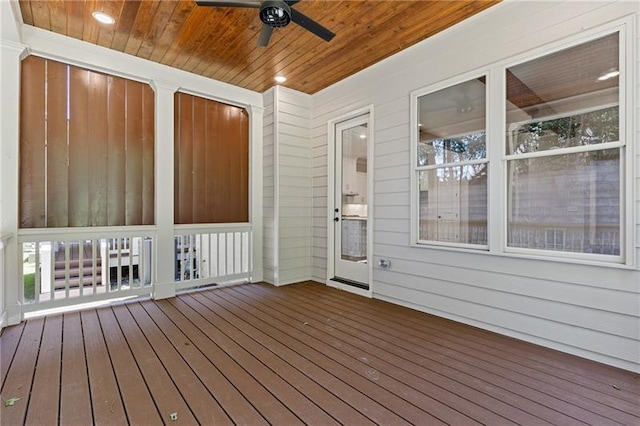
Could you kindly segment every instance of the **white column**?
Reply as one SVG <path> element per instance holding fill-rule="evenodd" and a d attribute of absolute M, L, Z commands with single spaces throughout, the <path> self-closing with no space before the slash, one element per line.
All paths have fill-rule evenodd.
<path fill-rule="evenodd" d="M 27 52 L 27 47 L 21 44 L 3 39 L 0 42 L 0 177 L 0 234 L 7 234 L 14 237 L 7 240 L 4 249 L 5 262 L 4 273 L 0 280 L 0 324 L 5 325 L 18 324 L 22 319 L 22 312 L 20 298 L 19 256 L 17 239 L 18 223 L 18 201 L 19 129 L 20 117 L 19 113 L 20 73 L 21 60 Z"/>
<path fill-rule="evenodd" d="M 155 284 L 153 296 L 156 300 L 175 296 L 174 269 L 175 260 L 174 243 L 174 94 L 180 87 L 154 79 L 151 84 L 155 92 L 155 223 L 157 229 L 153 262 L 155 269 Z"/>
<path fill-rule="evenodd" d="M 248 107 L 250 118 L 250 221 L 252 228 L 252 269 L 251 282 L 259 282 L 263 280 L 263 118 L 264 108 L 252 105 Z"/>

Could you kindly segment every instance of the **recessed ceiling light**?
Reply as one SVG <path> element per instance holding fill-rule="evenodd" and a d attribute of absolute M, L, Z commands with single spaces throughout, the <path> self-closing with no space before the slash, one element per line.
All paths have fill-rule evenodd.
<path fill-rule="evenodd" d="M 274 77 L 274 80 L 278 83 L 283 83 L 288 79 L 284 76 L 279 75 L 279 76 Z"/>
<path fill-rule="evenodd" d="M 599 81 L 603 81 L 607 80 L 611 78 L 617 77 L 620 73 L 618 70 L 612 70 L 614 71 L 610 71 L 603 74 L 596 79 Z"/>
<path fill-rule="evenodd" d="M 91 14 L 95 19 L 101 23 L 108 24 L 113 24 L 115 23 L 115 19 L 111 16 L 103 12 L 95 11 Z"/>

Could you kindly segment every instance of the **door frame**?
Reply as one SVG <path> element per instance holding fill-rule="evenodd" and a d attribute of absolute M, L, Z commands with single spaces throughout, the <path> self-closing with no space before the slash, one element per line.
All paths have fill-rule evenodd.
<path fill-rule="evenodd" d="M 327 268 L 326 285 L 368 297 L 373 297 L 373 244 L 374 190 L 373 186 L 374 154 L 374 108 L 372 104 L 328 120 L 327 127 L 327 242 Z M 334 227 L 334 213 L 336 178 L 335 174 L 336 166 L 336 152 L 335 148 L 336 138 L 336 127 L 341 123 L 364 115 L 368 115 L 367 125 L 369 132 L 367 143 L 367 246 L 368 290 L 363 289 L 332 280 L 335 275 L 334 255 L 336 246 Z"/>

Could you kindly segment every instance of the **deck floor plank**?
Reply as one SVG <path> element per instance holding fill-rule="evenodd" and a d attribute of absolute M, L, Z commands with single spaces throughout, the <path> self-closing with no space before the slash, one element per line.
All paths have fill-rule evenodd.
<path fill-rule="evenodd" d="M 409 332 L 421 339 L 433 339 L 436 334 L 439 338 L 456 341 L 460 346 L 451 346 L 461 355 L 466 357 L 465 353 L 477 354 L 482 357 L 471 362 L 477 365 L 481 365 L 488 370 L 519 383 L 524 383 L 533 388 L 543 389 L 554 401 L 557 406 L 563 400 L 577 408 L 570 414 L 583 421 L 602 423 L 607 419 L 625 423 L 633 421 L 640 416 L 640 405 L 627 400 L 614 397 L 568 381 L 560 379 L 555 375 L 537 369 L 535 364 L 524 365 L 505 357 L 495 346 L 499 346 L 512 339 L 493 334 L 485 335 L 486 339 L 493 339 L 480 345 L 466 339 L 469 330 L 463 329 L 452 331 L 448 323 L 439 328 L 435 327 L 426 332 L 435 334 L 422 334 L 425 330 L 424 324 L 416 324 L 416 328 L 412 328 L 412 324 L 405 321 L 401 329 L 405 332 L 409 326 Z M 361 320 L 380 324 L 378 315 L 374 314 L 361 316 Z M 337 306 L 343 310 L 352 305 L 346 302 Z M 572 407 L 562 405 L 564 412 L 568 414 L 567 409 Z M 434 326 L 429 322 L 428 329 Z M 455 324 L 456 329 L 461 325 Z M 576 358 L 569 355 L 565 357 Z"/>
<path fill-rule="evenodd" d="M 469 341 L 495 349 L 499 353 L 513 355 L 508 358 L 518 360 L 521 365 L 531 365 L 543 371 L 549 372 L 553 377 L 559 377 L 582 384 L 590 383 L 597 391 L 619 397 L 620 393 L 611 384 L 615 384 L 624 389 L 630 402 L 635 402 L 640 395 L 640 381 L 630 378 L 627 371 L 614 368 L 589 360 L 577 357 L 557 351 L 551 351 L 543 347 L 503 336 L 498 340 L 492 332 L 475 328 L 475 332 L 468 335 Z M 317 283 L 308 282 L 294 287 L 297 291 L 314 293 L 326 297 L 333 302 L 341 300 L 347 305 L 351 303 L 357 303 L 363 310 L 358 313 L 369 313 L 375 316 L 381 311 L 391 311 L 399 315 L 410 324 L 425 325 L 429 327 L 442 327 L 449 331 L 455 330 L 467 332 L 469 326 L 442 318 L 429 315 L 430 321 L 425 324 L 423 313 L 384 301 L 375 299 L 368 303 L 362 304 L 360 300 L 353 295 L 333 289 L 328 290 L 332 293 L 318 292 Z"/>
<path fill-rule="evenodd" d="M 419 406 L 419 400 L 425 401 L 433 396 L 436 406 L 444 405 L 448 407 L 485 424 L 508 423 L 510 418 L 519 422 L 528 421 L 537 421 L 543 423 L 541 419 L 510 409 L 508 413 L 510 417 L 503 417 L 477 404 L 471 402 L 466 391 L 472 391 L 445 377 L 441 380 L 431 375 L 431 382 L 412 372 L 407 371 L 388 361 L 393 355 L 352 336 L 342 334 L 333 327 L 321 319 L 316 321 L 310 311 L 297 312 L 295 305 L 283 305 L 270 301 L 260 300 L 262 306 L 268 306 L 279 315 L 285 315 L 292 319 L 291 323 L 305 324 L 304 330 L 309 335 L 360 361 L 368 367 L 388 375 L 398 382 L 420 392 L 415 392 L 406 399 Z M 258 300 L 262 298 L 262 293 L 258 287 L 250 288 L 244 287 L 236 290 L 249 297 Z M 443 420 L 454 423 L 460 422 L 460 417 L 456 412 L 453 417 L 450 412 L 442 410 Z M 472 395 L 480 402 L 488 402 L 481 399 L 487 395 L 475 393 Z M 426 411 L 434 412 L 433 406 L 422 406 Z M 494 399 L 487 406 L 497 405 L 501 402 Z M 448 388 L 458 391 L 462 396 L 448 390 Z M 420 368 L 418 364 L 414 367 Z M 455 406 L 456 410 L 450 407 Z"/>
<path fill-rule="evenodd" d="M 263 306 L 254 306 L 251 300 L 237 296 L 234 288 L 219 295 L 255 316 L 260 320 L 282 331 L 301 346 L 315 349 L 309 354 L 317 362 L 326 362 L 330 365 L 329 369 L 333 370 L 344 379 L 396 413 L 402 413 L 402 417 L 407 421 L 414 424 L 424 422 L 428 417 L 433 417 L 433 421 L 439 420 L 446 423 L 443 419 L 447 416 L 456 417 L 459 424 L 473 424 L 475 421 L 451 410 L 444 406 L 433 406 L 434 411 L 430 412 L 424 409 L 429 402 L 429 398 L 404 385 L 389 376 L 371 368 L 357 359 L 348 356 L 325 343 L 314 338 L 301 329 L 305 323 L 297 324 L 282 316 L 270 311 Z M 414 405 L 405 398 L 417 400 L 418 405 Z"/>
<path fill-rule="evenodd" d="M 363 389 L 357 387 L 348 381 L 349 377 L 342 375 L 340 370 L 334 369 L 335 365 L 297 341 L 293 340 L 285 333 L 243 310 L 221 297 L 221 293 L 205 292 L 205 296 L 216 303 L 220 307 L 234 313 L 255 330 L 277 342 L 278 346 L 270 346 L 276 350 L 282 347 L 282 352 L 303 371 L 319 383 L 329 388 L 339 397 L 377 424 L 409 424 L 408 422 L 389 409 L 384 403 L 379 402 Z M 436 419 L 431 419 L 427 417 L 433 424 Z"/>
<path fill-rule="evenodd" d="M 0 424 L 137 424 L 294 425 L 445 424 L 538 425 L 549 424 L 640 425 L 640 375 L 381 301 L 369 299 L 310 282 L 276 288 L 266 284 L 231 286 L 180 295 L 173 299 L 137 301 L 115 306 L 31 319 L 19 325 L 5 328 L 0 335 L 1 399 L 18 398 L 13 406 L 0 405 Z M 168 419 L 171 412 L 179 413 L 177 422 Z"/>
<path fill-rule="evenodd" d="M 259 412 L 264 414 L 271 424 L 285 424 L 289 425 L 302 424 L 302 422 L 275 397 L 244 369 L 228 354 L 223 350 L 189 319 L 195 317 L 189 312 L 182 312 L 165 299 L 156 303 L 160 308 L 203 353 L 213 363 L 238 387 L 244 392 L 245 396 Z"/>
<path fill-rule="evenodd" d="M 151 346 L 126 307 L 121 305 L 112 309 L 130 349 L 133 357 L 141 373 L 163 421 L 178 425 L 196 425 L 197 422 L 191 410 Z M 177 420 L 172 421 L 170 416 L 177 413 Z"/>
<path fill-rule="evenodd" d="M 245 397 L 238 388 L 245 383 L 232 383 L 221 371 L 217 363 L 210 361 L 200 349 L 189 338 L 158 306 L 155 302 L 141 302 L 141 305 L 162 331 L 185 361 L 220 404 L 233 421 L 240 424 L 255 425 L 268 425 L 265 419 Z"/>
<path fill-rule="evenodd" d="M 151 347 L 173 380 L 200 424 L 232 425 L 233 423 L 196 374 L 164 335 L 161 330 L 138 303 L 129 303 L 127 308 L 148 340 Z"/>
<path fill-rule="evenodd" d="M 252 324 L 251 319 L 233 309 L 226 309 L 223 301 L 215 300 L 211 293 L 203 293 L 202 296 L 207 298 L 209 302 L 204 302 L 208 307 L 226 319 L 280 358 L 286 361 L 315 382 L 334 394 L 339 401 L 345 401 L 345 406 L 338 407 L 338 411 L 332 410 L 332 406 L 328 404 L 329 411 L 344 424 L 352 424 L 365 425 L 378 417 L 372 414 L 381 411 L 388 411 L 383 406 L 370 399 L 355 388 L 349 386 L 338 378 L 306 358 L 302 354 L 295 351 L 287 345 L 288 341 L 284 334 L 270 327 L 260 327 L 260 323 Z M 372 419 L 367 421 L 366 416 Z"/>
<path fill-rule="evenodd" d="M 23 333 L 15 353 L 14 361 L 8 371 L 6 379 L 0 392 L 2 402 L 0 405 L 0 424 L 15 425 L 22 424 L 25 420 L 28 406 L 31 402 L 30 397 L 34 374 L 45 322 L 44 318 L 38 318 L 26 323 Z M 5 406 L 5 402 L 14 398 L 20 398 L 11 406 Z"/>
<path fill-rule="evenodd" d="M 26 419 L 26 424 L 46 424 L 58 418 L 60 384 L 60 376 L 62 349 L 62 314 L 45 318 L 44 327 L 34 374 L 33 384 Z"/>
<path fill-rule="evenodd" d="M 187 310 L 179 304 L 184 303 L 196 312 L 202 312 L 202 318 L 206 317 L 209 323 L 202 324 L 203 321 L 198 318 L 202 329 L 207 335 L 218 343 L 223 350 L 232 355 L 246 371 L 258 380 L 266 387 L 292 412 L 306 424 L 313 423 L 317 424 L 336 425 L 339 423 L 312 401 L 316 400 L 321 404 L 323 400 L 320 394 L 304 393 L 294 384 L 286 380 L 285 377 L 291 379 L 291 368 L 286 368 L 279 372 L 277 368 L 278 362 L 275 357 L 271 359 L 263 352 L 264 348 L 259 348 L 239 338 L 232 330 L 226 329 L 229 334 L 225 333 L 221 326 L 225 322 L 191 296 L 191 294 L 173 302 L 183 312 Z M 255 358 L 251 353 L 260 353 L 259 359 Z"/>
<path fill-rule="evenodd" d="M 92 413 L 95 424 L 99 425 L 106 424 L 124 424 L 128 421 L 110 357 L 106 345 L 96 310 L 88 310 L 80 313 L 84 340 L 86 361 L 90 388 Z"/>
<path fill-rule="evenodd" d="M 201 293 L 190 295 L 206 309 L 206 317 L 212 319 L 216 325 L 222 331 L 244 347 L 249 353 L 261 353 L 260 357 L 267 366 L 279 374 L 293 386 L 325 410 L 330 415 L 341 424 L 357 424 L 362 425 L 368 422 L 366 418 L 358 413 L 354 408 L 348 405 L 314 380 L 306 376 L 291 363 L 289 357 L 281 357 L 277 352 L 273 352 L 269 345 L 264 345 L 260 339 L 251 338 L 256 334 L 245 334 L 241 328 L 241 318 L 229 316 L 227 311 L 215 304 Z"/>
<path fill-rule="evenodd" d="M 154 424 L 162 423 L 162 419 L 128 344 L 111 309 L 98 309 L 98 316 L 120 391 L 129 423 L 137 425 Z"/>
<path fill-rule="evenodd" d="M 60 424 L 74 425 L 90 423 L 93 419 L 91 404 L 89 384 L 81 320 L 78 312 L 64 314 L 62 341 L 62 368 L 60 382 L 61 395 L 60 408 Z"/>
<path fill-rule="evenodd" d="M 24 322 L 20 323 L 20 324 L 10 327 L 4 329 L 1 336 L 2 340 L 2 344 L 0 347 L 0 389 L 3 385 L 8 371 L 14 358 L 14 356 L 23 333 L 25 324 Z"/>
<path fill-rule="evenodd" d="M 563 414 L 534 403 L 530 399 L 499 387 L 500 380 L 488 381 L 485 372 L 480 371 L 473 375 L 457 370 L 461 367 L 455 362 L 451 362 L 448 356 L 445 361 L 444 355 L 435 353 L 428 348 L 416 347 L 409 341 L 404 341 L 395 337 L 398 333 L 389 334 L 389 330 L 383 326 L 371 327 L 359 321 L 350 321 L 343 317 L 328 315 L 326 310 L 315 302 L 278 292 L 284 296 L 280 300 L 289 312 L 296 312 L 314 320 L 311 324 L 322 324 L 328 332 L 344 341 L 353 342 L 364 351 L 387 361 L 393 360 L 396 367 L 403 370 L 402 375 L 409 373 L 431 381 L 444 389 L 451 389 L 462 397 L 475 402 L 519 423 L 550 423 L 577 424 L 582 423 Z M 262 290 L 262 295 L 271 294 L 269 289 L 256 287 L 257 291 Z M 444 392 L 436 392 L 439 397 L 445 397 Z M 456 402 L 446 398 L 442 401 Z"/>
<path fill-rule="evenodd" d="M 308 297 L 302 298 L 301 294 L 297 299 L 301 303 L 308 303 L 323 312 L 335 312 L 328 318 L 352 318 L 351 328 L 370 332 L 381 339 L 381 346 L 386 341 L 392 346 L 392 350 L 406 352 L 407 349 L 412 349 L 413 353 L 426 355 L 431 352 L 435 353 L 429 358 L 433 361 L 447 360 L 446 365 L 457 368 L 470 377 L 486 380 L 511 392 L 515 395 L 521 395 L 557 411 L 549 411 L 544 417 L 553 422 L 560 421 L 564 424 L 571 420 L 564 415 L 570 415 L 583 421 L 600 422 L 610 421 L 607 413 L 624 422 L 635 420 L 636 416 L 628 416 L 622 411 L 617 410 L 611 411 L 608 407 L 600 405 L 606 413 L 602 415 L 589 411 L 599 402 L 567 396 L 578 401 L 582 406 L 568 405 L 561 400 L 564 392 L 557 389 L 554 396 L 535 390 L 535 388 L 549 390 L 549 386 L 545 383 L 536 382 L 528 376 L 519 375 L 520 366 L 512 366 L 513 370 L 509 370 L 510 363 L 502 357 L 488 355 L 474 346 L 464 346 L 465 339 L 456 337 L 455 333 L 436 333 L 420 336 L 420 341 L 436 343 L 427 347 L 416 345 L 410 340 L 398 340 L 399 331 L 406 331 L 405 323 L 398 318 L 392 321 L 379 322 L 380 315 L 374 314 L 370 316 L 350 314 L 346 309 L 353 305 L 346 304 L 337 306 L 334 311 L 331 305 L 333 301 L 321 304 Z M 636 409 L 624 402 L 625 408 L 632 410 Z M 453 372 L 445 372 L 446 376 L 455 377 Z M 494 339 L 503 339 L 503 336 L 494 335 Z M 528 409 L 535 409 L 536 405 L 531 405 Z M 576 391 L 574 385 L 569 391 Z M 536 415 L 544 414 L 538 411 Z M 375 323 L 374 327 L 368 326 Z M 398 322 L 404 325 L 398 326 Z"/>
<path fill-rule="evenodd" d="M 552 423 L 570 424 L 578 422 L 561 411 L 567 408 L 562 404 L 559 412 L 551 408 L 557 403 L 554 399 L 542 393 L 513 381 L 508 380 L 487 370 L 477 366 L 481 359 L 475 358 L 469 355 L 472 351 L 465 348 L 460 352 L 446 348 L 452 344 L 443 340 L 448 336 L 441 341 L 434 339 L 430 340 L 431 344 L 427 345 L 422 345 L 414 339 L 401 339 L 397 329 L 390 325 L 380 324 L 375 327 L 368 325 L 368 319 L 355 317 L 346 312 L 339 315 L 331 313 L 331 308 L 326 304 L 319 309 L 316 302 L 311 302 L 298 298 L 296 303 L 309 303 L 309 309 L 317 308 L 319 312 L 324 312 L 333 327 L 355 335 L 359 338 L 375 344 L 407 360 L 424 366 L 446 376 L 491 395 L 507 403 Z"/>

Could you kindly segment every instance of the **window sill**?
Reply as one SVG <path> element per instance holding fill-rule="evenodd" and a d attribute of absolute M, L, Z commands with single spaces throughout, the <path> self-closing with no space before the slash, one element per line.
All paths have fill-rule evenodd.
<path fill-rule="evenodd" d="M 485 246 L 470 247 L 470 246 L 463 247 L 442 243 L 412 243 L 411 247 L 434 250 L 445 251 L 503 258 L 524 259 L 535 261 L 549 262 L 578 265 L 602 267 L 625 270 L 637 270 L 636 265 L 631 263 L 627 263 L 620 257 L 612 257 L 611 261 L 598 259 L 588 259 L 577 257 L 558 256 L 563 252 L 550 252 L 542 254 L 538 252 L 525 251 L 521 251 L 510 249 L 499 251 L 491 251 Z"/>

